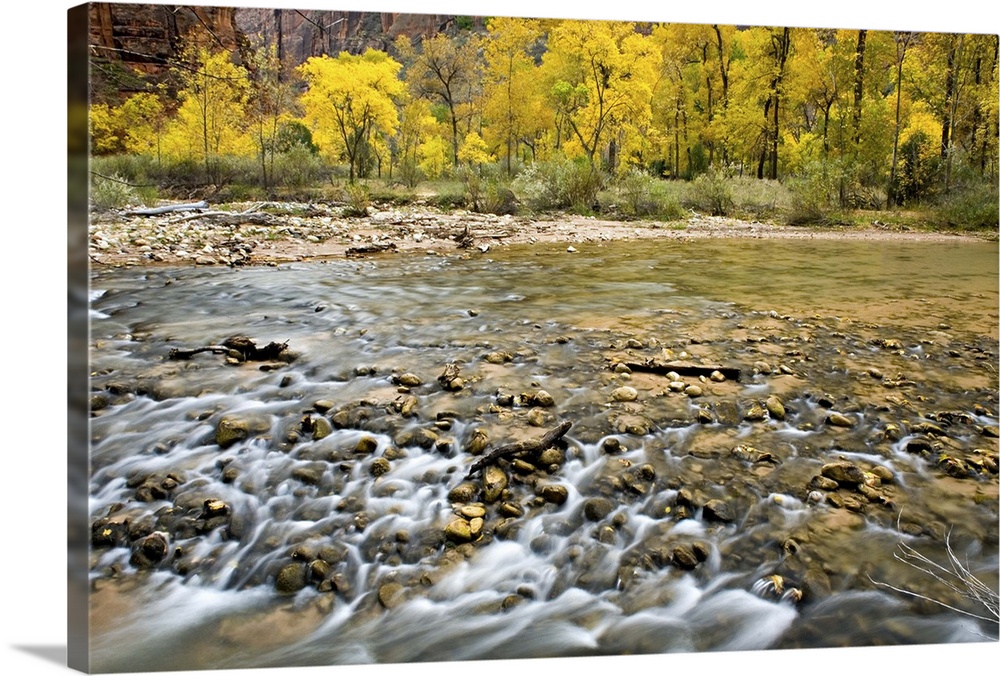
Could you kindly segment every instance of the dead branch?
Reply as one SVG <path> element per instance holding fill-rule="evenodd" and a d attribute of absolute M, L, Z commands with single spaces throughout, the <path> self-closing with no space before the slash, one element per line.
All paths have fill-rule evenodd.
<path fill-rule="evenodd" d="M 466 478 L 470 478 L 476 473 L 485 467 L 493 464 L 500 459 L 522 454 L 536 455 L 556 444 L 568 431 L 573 423 L 569 421 L 565 421 L 555 428 L 547 432 L 541 437 L 537 439 L 515 442 L 503 445 L 488 453 L 472 464 Z"/>
<path fill-rule="evenodd" d="M 739 381 L 741 376 L 741 369 L 734 367 L 727 367 L 716 365 L 699 365 L 686 362 L 661 362 L 652 359 L 642 362 L 623 362 L 630 370 L 664 375 L 673 372 L 679 375 L 696 376 L 709 376 L 717 370 L 729 380 Z"/>
<path fill-rule="evenodd" d="M 174 205 L 170 205 L 152 208 L 134 210 L 126 213 L 126 215 L 133 216 L 152 216 L 181 211 L 190 211 L 204 209 L 208 208 L 208 203 L 204 201 L 199 201 L 201 202 Z"/>
<path fill-rule="evenodd" d="M 168 354 L 168 358 L 172 360 L 186 360 L 199 353 L 210 352 L 217 354 L 228 354 L 233 351 L 238 354 L 241 361 L 271 361 L 281 359 L 282 353 L 286 351 L 288 345 L 287 341 L 281 343 L 271 342 L 262 348 L 258 347 L 253 340 L 245 336 L 232 336 L 224 341 L 221 345 L 209 345 L 187 350 L 173 348 Z"/>

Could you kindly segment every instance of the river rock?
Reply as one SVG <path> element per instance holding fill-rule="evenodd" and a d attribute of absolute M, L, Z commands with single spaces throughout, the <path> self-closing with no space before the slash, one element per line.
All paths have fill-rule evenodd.
<path fill-rule="evenodd" d="M 290 473 L 291 478 L 295 479 L 309 485 L 320 485 L 326 469 L 326 465 L 318 462 L 296 467 Z"/>
<path fill-rule="evenodd" d="M 136 543 L 130 562 L 137 567 L 144 568 L 152 567 L 164 560 L 167 556 L 169 544 L 166 537 L 163 533 L 155 532 L 143 538 Z"/>
<path fill-rule="evenodd" d="M 240 441 L 246 440 L 250 434 L 250 424 L 248 420 L 231 417 L 223 417 L 219 422 L 216 431 L 215 439 L 217 444 L 223 448 L 227 448 Z"/>
<path fill-rule="evenodd" d="M 833 491 L 837 490 L 840 486 L 838 482 L 828 477 L 821 475 L 816 475 L 809 482 L 808 487 L 810 490 Z"/>
<path fill-rule="evenodd" d="M 865 483 L 865 475 L 862 469 L 850 462 L 835 462 L 824 465 L 821 469 L 821 475 L 835 481 L 839 484 L 849 484 L 856 485 Z"/>
<path fill-rule="evenodd" d="M 684 388 L 684 392 L 688 397 L 695 398 L 703 395 L 703 391 L 700 386 L 692 384 Z"/>
<path fill-rule="evenodd" d="M 993 425 L 988 425 L 983 428 L 983 436 L 994 438 L 1000 437 L 1000 427 Z"/>
<path fill-rule="evenodd" d="M 709 409 L 705 408 L 698 408 L 696 415 L 696 418 L 699 423 L 704 425 L 713 424 L 715 421 L 715 417 L 713 413 Z"/>
<path fill-rule="evenodd" d="M 416 375 L 412 373 L 405 373 L 398 377 L 398 384 L 410 388 L 422 385 L 422 380 Z"/>
<path fill-rule="evenodd" d="M 495 466 L 491 465 L 486 467 L 483 473 L 483 490 L 484 502 L 489 503 L 496 502 L 507 487 L 509 482 L 507 475 L 500 469 Z"/>
<path fill-rule="evenodd" d="M 312 419 L 312 433 L 313 439 L 318 440 L 322 439 L 330 435 L 333 431 L 332 425 L 328 419 L 322 416 Z"/>
<path fill-rule="evenodd" d="M 419 400 L 413 395 L 409 395 L 404 397 L 399 406 L 400 414 L 404 417 L 413 417 L 417 414 L 416 409 Z"/>
<path fill-rule="evenodd" d="M 699 563 L 699 559 L 695 553 L 693 547 L 686 544 L 676 546 L 672 551 L 670 558 L 674 565 L 684 570 L 691 570 L 697 567 Z"/>
<path fill-rule="evenodd" d="M 935 444 L 929 439 L 921 437 L 917 437 L 907 442 L 906 447 L 907 452 L 915 454 L 925 454 L 934 452 L 935 448 Z"/>
<path fill-rule="evenodd" d="M 540 491 L 540 495 L 546 502 L 558 505 L 564 504 L 568 498 L 568 490 L 565 486 L 558 484 L 546 484 L 541 487 Z"/>
<path fill-rule="evenodd" d="M 609 437 L 602 442 L 601 449 L 606 454 L 612 455 L 620 453 L 626 450 L 621 443 L 619 439 L 613 437 Z"/>
<path fill-rule="evenodd" d="M 726 377 L 721 371 L 715 370 L 711 372 L 709 377 L 711 381 L 720 383 L 726 381 Z"/>
<path fill-rule="evenodd" d="M 704 518 L 709 521 L 728 523 L 734 521 L 734 514 L 732 509 L 728 503 L 718 499 L 708 500 L 703 509 Z"/>
<path fill-rule="evenodd" d="M 498 511 L 500 515 L 509 518 L 518 518 L 524 515 L 524 508 L 515 502 L 505 501 L 500 504 Z"/>
<path fill-rule="evenodd" d="M 635 388 L 628 386 L 622 386 L 615 389 L 612 393 L 612 399 L 619 402 L 628 402 L 635 401 L 638 397 L 638 393 Z"/>
<path fill-rule="evenodd" d="M 540 467 L 547 468 L 562 465 L 566 460 L 565 452 L 561 449 L 556 447 L 551 447 L 541 452 L 538 457 L 537 463 Z"/>
<path fill-rule="evenodd" d="M 378 457 L 373 460 L 369 468 L 369 472 L 372 476 L 377 477 L 381 476 L 387 473 L 392 469 L 390 463 L 385 457 Z"/>
<path fill-rule="evenodd" d="M 770 395 L 765 402 L 765 406 L 771 418 L 778 420 L 784 420 L 786 413 L 783 403 L 780 398 L 775 395 Z"/>
<path fill-rule="evenodd" d="M 325 413 L 333 408 L 335 405 L 333 401 L 324 399 L 314 401 L 313 407 L 317 412 L 321 413 Z"/>
<path fill-rule="evenodd" d="M 530 397 L 530 400 L 534 405 L 542 407 L 551 407 L 555 405 L 555 399 L 545 390 L 540 390 Z"/>
<path fill-rule="evenodd" d="M 603 519 L 614 510 L 614 504 L 611 500 L 601 497 L 588 498 L 584 503 L 583 512 L 585 517 L 591 521 L 599 521 Z"/>
<path fill-rule="evenodd" d="M 448 495 L 449 501 L 455 503 L 466 503 L 474 501 L 480 489 L 474 484 L 470 482 L 463 482 L 451 489 Z"/>
<path fill-rule="evenodd" d="M 471 525 L 469 521 L 463 518 L 456 518 L 449 522 L 444 531 L 446 537 L 449 541 L 460 544 L 471 541 L 474 537 Z"/>
<path fill-rule="evenodd" d="M 878 478 L 881 482 L 888 483 L 892 483 L 894 480 L 894 473 L 887 467 L 880 465 L 876 465 L 871 468 L 871 474 Z"/>
<path fill-rule="evenodd" d="M 379 602 L 384 608 L 389 609 L 397 607 L 405 601 L 405 589 L 402 584 L 395 582 L 388 582 L 379 586 L 378 593 L 378 598 Z"/>
<path fill-rule="evenodd" d="M 830 413 L 826 419 L 826 423 L 835 427 L 850 428 L 855 425 L 855 421 L 849 417 L 839 413 Z"/>
<path fill-rule="evenodd" d="M 307 566 L 302 563 L 290 563 L 281 569 L 275 579 L 275 588 L 278 593 L 283 594 L 294 594 L 307 586 Z"/>
<path fill-rule="evenodd" d="M 673 392 L 683 392 L 686 386 L 685 382 L 678 380 L 671 380 L 668 384 L 668 388 Z"/>
<path fill-rule="evenodd" d="M 355 453 L 365 455 L 369 455 L 375 452 L 378 446 L 378 440 L 370 436 L 365 436 L 359 439 L 355 447 Z"/>
<path fill-rule="evenodd" d="M 466 504 L 460 507 L 458 511 L 461 516 L 467 519 L 481 518 L 486 516 L 486 510 L 482 504 Z"/>
<path fill-rule="evenodd" d="M 749 408 L 744 415 L 744 420 L 754 422 L 766 420 L 768 416 L 767 409 L 758 402 L 754 402 Z"/>

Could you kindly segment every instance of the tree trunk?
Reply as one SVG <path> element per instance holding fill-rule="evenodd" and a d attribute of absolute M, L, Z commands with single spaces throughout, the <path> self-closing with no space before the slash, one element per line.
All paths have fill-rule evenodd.
<path fill-rule="evenodd" d="M 861 126 L 863 90 L 864 59 L 866 43 L 866 30 L 859 30 L 856 48 L 854 71 L 855 74 L 854 83 L 853 119 L 854 139 L 855 146 L 860 145 L 861 139 L 861 134 L 860 130 Z"/>
<path fill-rule="evenodd" d="M 895 121 L 894 137 L 889 184 L 887 192 L 887 209 L 897 203 L 896 186 L 895 187 L 900 127 L 901 95 L 901 82 L 902 68 L 907 47 L 912 36 L 912 33 L 896 33 L 895 37 L 897 57 L 897 71 Z"/>

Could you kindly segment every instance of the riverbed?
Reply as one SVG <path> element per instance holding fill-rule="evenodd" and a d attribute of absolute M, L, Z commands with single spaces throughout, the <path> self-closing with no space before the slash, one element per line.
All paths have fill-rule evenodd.
<path fill-rule="evenodd" d="M 912 550 L 945 565 L 950 551 L 995 593 L 997 586 L 997 407 L 998 272 L 996 242 L 743 239 L 522 244 L 438 255 L 426 252 L 296 261 L 253 267 L 145 265 L 93 268 L 91 279 L 91 645 L 96 672 L 799 648 L 997 640 L 996 623 L 941 607 L 934 599 L 974 615 L 986 612 L 893 555 Z M 565 421 L 572 424 L 560 442 L 540 453 L 507 457 L 469 477 L 471 463 L 504 444 L 536 439 Z M 171 351 L 217 345 L 235 335 L 288 347 L 273 359 L 254 360 L 230 348 L 171 360 Z"/>

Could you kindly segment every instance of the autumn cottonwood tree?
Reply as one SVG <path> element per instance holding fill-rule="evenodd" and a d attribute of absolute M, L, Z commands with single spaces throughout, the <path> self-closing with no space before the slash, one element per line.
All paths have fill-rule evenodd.
<path fill-rule="evenodd" d="M 892 154 L 890 174 L 887 192 L 887 208 L 898 202 L 896 183 L 896 177 L 900 130 L 901 103 L 902 97 L 902 81 L 903 65 L 907 50 L 914 37 L 914 32 L 895 32 L 894 39 L 896 50 L 895 71 L 896 75 L 895 90 L 895 122 Z"/>
<path fill-rule="evenodd" d="M 550 97 L 570 135 L 588 161 L 592 172 L 596 171 L 601 154 L 605 149 L 609 150 L 609 169 L 615 169 L 614 146 L 609 143 L 619 132 L 625 132 L 650 123 L 651 117 L 651 96 L 657 73 L 659 56 L 650 40 L 636 31 L 633 23 L 605 21 L 597 22 L 566 20 L 551 31 L 543 65 L 552 83 Z"/>
<path fill-rule="evenodd" d="M 482 61 L 480 57 L 480 39 L 472 33 L 455 38 L 442 33 L 423 40 L 418 53 L 406 36 L 400 36 L 394 45 L 404 60 L 410 61 L 406 78 L 414 94 L 432 101 L 438 101 L 446 106 L 451 129 L 452 163 L 457 165 L 460 141 L 459 122 L 475 96 L 482 77 Z"/>
<path fill-rule="evenodd" d="M 405 85 L 398 77 L 402 65 L 383 52 L 369 49 L 364 54 L 355 56 L 342 51 L 335 59 L 325 55 L 308 59 L 299 69 L 309 88 L 301 97 L 306 119 L 313 131 L 313 138 L 322 151 L 333 157 L 345 157 L 349 164 L 349 179 L 352 183 L 365 171 L 362 163 L 370 154 L 376 135 L 393 136 L 399 124 L 396 102 L 404 93 Z"/>
<path fill-rule="evenodd" d="M 502 151 L 498 154 L 504 158 L 506 171 L 509 176 L 513 172 L 512 162 L 519 144 L 524 143 L 534 149 L 533 139 L 540 133 L 545 117 L 536 64 L 529 51 L 542 35 L 539 22 L 531 19 L 497 17 L 490 19 L 487 25 L 489 33 L 484 50 L 484 99 L 483 114 L 486 125 L 484 138 Z"/>
<path fill-rule="evenodd" d="M 246 69 L 233 62 L 231 53 L 226 51 L 210 52 L 206 47 L 189 47 L 184 50 L 182 61 L 187 65 L 173 69 L 182 86 L 177 95 L 181 104 L 164 140 L 173 155 L 183 157 L 195 157 L 203 163 L 208 181 L 217 184 L 222 180 L 219 163 L 220 156 L 228 154 L 237 155 L 246 154 L 245 116 L 249 82 Z"/>
<path fill-rule="evenodd" d="M 261 184 L 266 190 L 272 186 L 273 180 L 275 155 L 282 123 L 295 105 L 295 94 L 292 81 L 283 76 L 283 68 L 279 59 L 276 45 L 258 45 L 250 53 L 249 59 L 250 75 L 250 95 L 246 106 L 250 132 L 261 168 Z"/>

